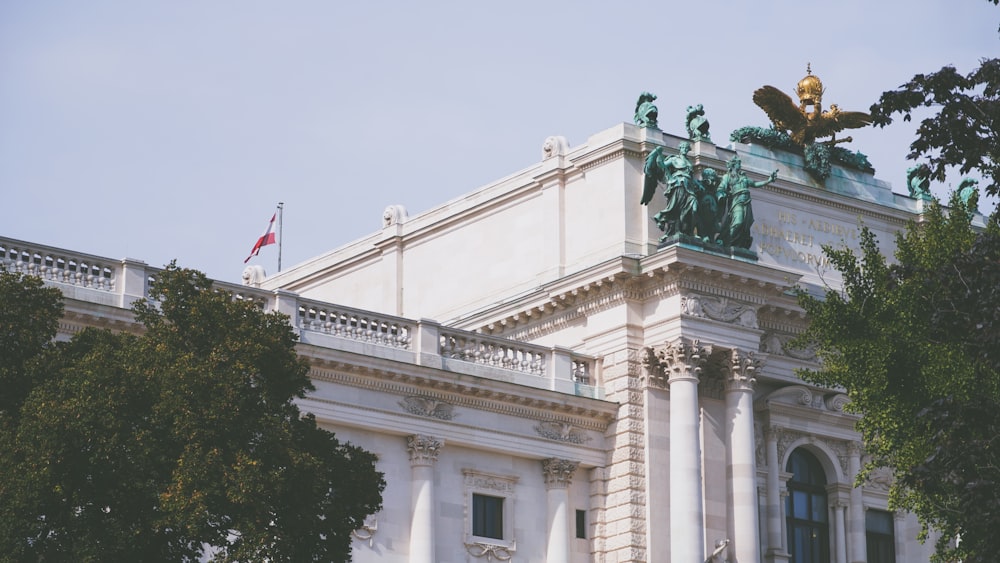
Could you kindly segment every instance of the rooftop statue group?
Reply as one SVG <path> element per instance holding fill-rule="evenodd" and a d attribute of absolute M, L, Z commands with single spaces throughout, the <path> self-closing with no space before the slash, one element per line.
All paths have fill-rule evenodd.
<path fill-rule="evenodd" d="M 660 240 L 661 244 L 678 235 L 694 237 L 706 243 L 748 249 L 752 245 L 751 227 L 753 223 L 750 189 L 761 187 L 776 180 L 777 169 L 766 180 L 752 181 L 743 170 L 739 157 L 735 156 L 727 162 L 727 171 L 720 176 L 716 170 L 709 168 L 702 170 L 700 178 L 695 178 L 694 166 L 688 156 L 691 146 L 688 141 L 682 141 L 675 155 L 665 155 L 662 146 L 657 146 L 646 158 L 644 169 L 645 181 L 641 204 L 646 205 L 651 202 L 658 186 L 662 185 L 666 206 L 652 218 L 664 234 Z"/>

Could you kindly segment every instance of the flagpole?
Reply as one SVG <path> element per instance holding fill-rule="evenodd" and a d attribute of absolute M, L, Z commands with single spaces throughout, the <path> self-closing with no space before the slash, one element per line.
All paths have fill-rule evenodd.
<path fill-rule="evenodd" d="M 282 226 L 283 206 L 283 202 L 279 202 L 277 207 L 278 211 L 278 272 L 282 271 L 281 270 L 282 246 L 283 242 Z"/>

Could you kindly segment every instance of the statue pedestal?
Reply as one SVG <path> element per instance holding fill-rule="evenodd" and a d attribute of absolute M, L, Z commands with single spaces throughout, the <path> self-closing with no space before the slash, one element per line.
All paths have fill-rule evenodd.
<path fill-rule="evenodd" d="M 676 245 L 680 245 L 684 247 L 705 252 L 722 256 L 757 262 L 758 256 L 753 250 L 729 246 L 723 246 L 706 241 L 698 237 L 684 234 L 676 234 L 662 237 L 657 248 L 659 250 Z"/>

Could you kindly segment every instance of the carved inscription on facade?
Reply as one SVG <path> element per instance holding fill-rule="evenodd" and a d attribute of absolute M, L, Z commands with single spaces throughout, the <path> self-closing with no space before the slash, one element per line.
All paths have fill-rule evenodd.
<path fill-rule="evenodd" d="M 849 225 L 818 217 L 785 210 L 781 210 L 774 216 L 759 218 L 752 227 L 756 253 L 769 255 L 779 262 L 813 268 L 829 268 L 829 258 L 823 254 L 822 245 L 829 245 L 835 247 L 847 246 L 855 250 L 859 248 L 860 229 L 855 225 Z"/>

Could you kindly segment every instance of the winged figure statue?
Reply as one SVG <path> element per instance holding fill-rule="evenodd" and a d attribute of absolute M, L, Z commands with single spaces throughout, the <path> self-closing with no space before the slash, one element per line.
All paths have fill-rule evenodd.
<path fill-rule="evenodd" d="M 819 78 L 811 74 L 811 69 L 807 67 L 807 76 L 798 83 L 796 90 L 799 100 L 798 105 L 787 95 L 775 87 L 767 85 L 756 90 L 753 95 L 753 102 L 764 110 L 776 128 L 788 133 L 793 142 L 801 146 L 812 145 L 818 138 L 833 137 L 822 143 L 830 145 L 852 141 L 851 137 L 836 139 L 835 135 L 842 130 L 865 127 L 871 123 L 871 116 L 865 112 L 842 111 L 836 104 L 832 104 L 829 110 L 823 111 L 821 102 L 824 88 Z"/>

